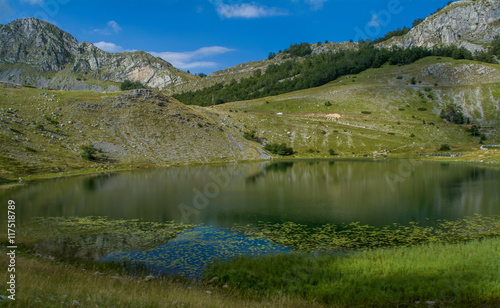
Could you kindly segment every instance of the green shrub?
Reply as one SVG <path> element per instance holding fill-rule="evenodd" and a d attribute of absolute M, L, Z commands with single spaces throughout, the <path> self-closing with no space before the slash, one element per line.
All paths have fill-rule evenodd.
<path fill-rule="evenodd" d="M 261 138 L 257 137 L 256 135 L 256 131 L 251 131 L 247 132 L 244 132 L 243 137 L 248 140 L 257 142 L 261 143 Z"/>
<path fill-rule="evenodd" d="M 134 82 L 133 82 L 129 80 L 125 80 L 125 81 L 121 83 L 120 88 L 122 91 L 135 89 L 139 89 L 146 88 L 143 84 L 138 81 Z"/>
<path fill-rule="evenodd" d="M 82 151 L 80 154 L 81 157 L 86 160 L 92 161 L 96 160 L 96 154 L 98 150 L 92 145 L 84 145 L 86 146 L 82 146 Z"/>
<path fill-rule="evenodd" d="M 370 114 L 373 112 L 369 111 L 363 111 L 360 113 L 365 114 Z"/>
<path fill-rule="evenodd" d="M 470 128 L 466 128 L 466 131 L 471 133 L 472 136 L 477 137 L 475 136 L 480 136 L 482 134 L 480 129 L 481 127 L 477 125 L 473 124 Z"/>
<path fill-rule="evenodd" d="M 332 106 L 332 103 L 330 101 L 326 101 L 328 102 L 325 102 L 325 106 L 330 107 L 328 106 Z"/>
<path fill-rule="evenodd" d="M 439 151 L 450 151 L 451 149 L 449 145 L 447 144 L 442 144 L 440 148 L 439 147 Z"/>
<path fill-rule="evenodd" d="M 294 153 L 294 151 L 292 147 L 288 147 L 285 142 L 281 144 L 275 143 L 268 143 L 270 144 L 266 144 L 264 148 L 268 151 L 274 154 L 285 156 L 293 155 Z"/>
<path fill-rule="evenodd" d="M 440 117 L 443 119 L 456 124 L 463 124 L 467 121 L 463 113 L 463 108 L 460 106 L 454 103 L 450 103 L 445 107 L 446 108 L 441 110 Z"/>
<path fill-rule="evenodd" d="M 328 151 L 331 156 L 339 155 L 334 151 L 336 150 L 330 149 L 328 150 L 330 151 Z"/>
<path fill-rule="evenodd" d="M 417 109 L 419 110 L 417 111 L 427 111 L 427 108 L 423 107 L 421 107 Z"/>

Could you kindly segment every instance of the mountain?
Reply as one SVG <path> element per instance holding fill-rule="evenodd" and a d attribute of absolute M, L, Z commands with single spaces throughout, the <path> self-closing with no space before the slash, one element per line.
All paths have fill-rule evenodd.
<path fill-rule="evenodd" d="M 59 89 L 99 90 L 106 89 L 112 90 L 117 88 L 117 82 L 121 82 L 127 79 L 140 82 L 148 86 L 162 89 L 171 84 L 180 84 L 198 78 L 174 67 L 168 62 L 141 51 L 117 53 L 108 53 L 87 42 L 79 43 L 73 36 L 51 24 L 34 18 L 16 20 L 6 25 L 0 25 L 0 80 L 9 81 L 40 87 L 47 87 Z"/>
<path fill-rule="evenodd" d="M 496 35 L 500 35 L 500 0 L 464 0 L 451 3 L 428 17 L 403 36 L 396 36 L 375 45 L 376 47 L 391 49 L 394 45 L 401 48 L 424 47 L 430 49 L 434 47 L 452 46 L 463 47 L 473 53 L 486 50 Z M 302 61 L 304 57 L 292 57 L 281 51 L 274 58 L 245 63 L 223 70 L 215 72 L 203 79 L 174 86 L 168 86 L 169 94 L 178 94 L 186 92 L 199 90 L 220 83 L 229 84 L 233 79 L 237 81 L 250 76 L 258 69 L 264 74 L 269 65 L 274 64 L 278 65 L 288 61 Z M 357 50 L 360 46 L 357 42 L 329 43 L 320 43 L 310 44 L 312 54 L 336 53 L 342 50 Z"/>
<path fill-rule="evenodd" d="M 194 91 L 215 85 L 219 83 L 225 84 L 229 84 L 232 80 L 239 81 L 244 78 L 251 77 L 257 69 L 264 73 L 270 65 L 278 65 L 290 60 L 291 60 L 290 56 L 284 52 L 280 52 L 270 59 L 266 59 L 259 61 L 253 61 L 236 65 L 226 69 L 213 72 L 207 77 L 177 85 L 171 85 L 167 87 L 169 94 L 181 93 L 189 91 Z M 358 48 L 358 43 L 348 42 L 337 43 L 333 42 L 327 42 L 325 43 L 316 43 L 310 45 L 312 54 L 336 53 L 342 50 Z M 300 57 L 292 60 L 303 61 L 303 57 Z"/>
<path fill-rule="evenodd" d="M 440 57 L 427 57 L 409 65 L 385 65 L 376 69 L 369 69 L 357 75 L 344 76 L 323 86 L 247 101 L 234 102 L 207 108 L 182 104 L 156 90 L 136 90 L 128 92 L 103 93 L 86 91 L 52 91 L 28 88 L 0 81 L 0 178 L 14 178 L 47 173 L 72 172 L 83 169 L 140 167 L 192 163 L 222 162 L 270 158 L 258 143 L 243 138 L 251 132 L 259 139 L 269 143 L 285 143 L 296 151 L 295 158 L 319 158 L 332 157 L 329 150 L 333 149 L 342 158 L 385 155 L 434 155 L 442 144 L 450 144 L 453 153 L 467 152 L 471 154 L 463 159 L 500 164 L 500 151 L 479 151 L 480 136 L 474 136 L 467 130 L 470 126 L 451 123 L 440 117 L 441 110 L 452 104 L 462 107 L 465 116 L 479 126 L 486 139 L 485 144 L 500 144 L 500 65 Z M 84 145 L 91 145 L 100 150 L 103 160 L 87 161 L 80 157 Z"/>
<path fill-rule="evenodd" d="M 500 1 L 496 0 L 463 0 L 450 3 L 450 4 L 427 18 L 421 23 L 409 31 L 406 35 L 392 38 L 380 44 L 383 47 L 388 47 L 396 46 L 404 48 L 419 47 L 431 48 L 437 46 L 448 46 L 453 45 L 465 48 L 472 52 L 480 51 L 484 50 L 486 45 L 491 42 L 496 35 L 500 35 Z"/>

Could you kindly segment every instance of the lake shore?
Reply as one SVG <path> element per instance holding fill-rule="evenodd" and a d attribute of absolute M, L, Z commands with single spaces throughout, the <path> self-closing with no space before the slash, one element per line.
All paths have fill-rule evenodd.
<path fill-rule="evenodd" d="M 474 164 L 478 166 L 491 168 L 500 169 L 500 150 L 494 150 L 484 151 L 480 150 L 472 152 L 466 152 L 465 155 L 454 157 L 442 157 L 430 156 L 427 154 L 418 155 L 406 153 L 399 153 L 391 154 L 386 157 L 381 155 L 375 156 L 365 157 L 365 155 L 345 155 L 329 156 L 307 155 L 296 155 L 284 157 L 276 157 L 271 160 L 253 160 L 237 161 L 240 163 L 285 160 L 305 160 L 309 159 L 332 160 L 417 160 L 443 162 L 464 163 Z M 16 178 L 0 179 L 0 189 L 6 189 L 19 186 L 31 182 L 48 179 L 85 175 L 93 175 L 135 170 L 140 169 L 162 168 L 180 166 L 190 166 L 203 165 L 203 163 L 191 162 L 193 163 L 178 163 L 166 165 L 147 164 L 135 165 L 116 165 L 100 164 L 96 162 L 94 166 L 64 172 L 52 173 L 47 173 L 24 175 L 20 175 Z M 219 164 L 236 163 L 233 161 L 220 161 L 208 163 L 211 164 Z"/>
<path fill-rule="evenodd" d="M 240 258 L 231 263 L 217 265 L 208 275 L 220 275 L 221 279 L 211 279 L 201 283 L 184 282 L 155 277 L 130 276 L 114 268 L 105 269 L 94 266 L 72 265 L 23 252 L 17 255 L 18 276 L 19 282 L 16 301 L 5 301 L 5 307 L 28 307 L 36 304 L 46 307 L 72 306 L 161 307 L 183 306 L 198 307 L 341 307 L 363 306 L 380 307 L 394 306 L 417 307 L 422 305 L 441 307 L 477 307 L 482 306 L 495 307 L 500 304 L 500 288 L 497 269 L 500 247 L 500 238 L 496 238 L 453 244 L 429 244 L 406 248 L 374 249 L 345 257 L 329 256 L 280 255 L 255 259 Z M 9 259 L 1 257 L 0 266 L 6 267 Z M 2 255 L 7 251 L 2 248 Z"/>

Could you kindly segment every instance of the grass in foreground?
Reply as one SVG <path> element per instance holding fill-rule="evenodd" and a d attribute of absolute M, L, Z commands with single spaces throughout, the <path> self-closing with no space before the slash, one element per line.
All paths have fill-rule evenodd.
<path fill-rule="evenodd" d="M 217 276 L 221 285 L 227 284 L 240 290 L 243 294 L 266 295 L 286 294 L 339 307 L 368 306 L 413 306 L 418 301 L 422 303 L 429 301 L 436 302 L 437 306 L 479 307 L 485 305 L 500 306 L 500 237 L 458 244 L 429 244 L 410 248 L 406 247 L 386 249 L 369 250 L 345 256 L 324 255 L 316 256 L 301 254 L 270 256 L 256 258 L 240 257 L 228 262 L 215 263 L 206 274 L 207 278 Z"/>
<path fill-rule="evenodd" d="M 19 253 L 16 259 L 16 269 L 17 289 L 15 301 L 7 301 L 2 304 L 6 307 L 117 307 L 317 307 L 321 305 L 287 296 L 251 298 L 243 296 L 234 290 L 220 289 L 210 285 L 178 283 L 164 279 L 154 279 L 147 281 L 142 277 L 135 277 L 120 275 L 110 270 L 96 275 L 96 269 L 103 271 L 101 268 L 77 267 L 29 256 Z M 0 264 L 1 268 L 7 268 L 8 260 L 6 256 L 6 252 L 3 248 L 1 252 Z M 5 287 L 0 293 L 6 295 Z M 7 275 L 2 276 L 5 280 Z"/>

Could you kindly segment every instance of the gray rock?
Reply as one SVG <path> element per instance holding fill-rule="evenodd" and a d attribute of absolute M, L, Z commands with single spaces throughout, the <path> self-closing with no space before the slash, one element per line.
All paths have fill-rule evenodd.
<path fill-rule="evenodd" d="M 496 0 L 464 0 L 453 2 L 440 11 L 428 17 L 420 24 L 415 27 L 408 33 L 402 37 L 395 37 L 385 42 L 383 42 L 378 46 L 390 47 L 395 45 L 402 48 L 421 47 L 430 48 L 441 45 L 447 46 L 454 45 L 465 48 L 472 52 L 484 50 L 483 44 L 491 42 L 495 36 L 500 34 L 500 29 L 497 21 L 500 16 L 500 2 Z"/>
<path fill-rule="evenodd" d="M 83 74 L 99 80 L 120 82 L 127 80 L 138 81 L 150 87 L 163 88 L 173 83 L 178 84 L 184 83 L 186 74 L 159 57 L 155 57 L 143 51 L 116 53 L 108 53 L 88 42 L 79 43 L 72 35 L 47 22 L 32 17 L 13 21 L 6 25 L 0 25 L 0 63 L 24 63 L 34 66 L 41 73 L 36 77 L 32 78 L 32 83 L 39 87 L 55 87 L 62 89 L 103 91 L 102 87 L 89 85 L 82 81 L 77 80 L 77 76 Z M 60 71 L 69 67 L 76 74 L 74 81 L 62 80 L 49 80 L 44 77 L 43 72 L 52 71 Z M 19 83 L 24 72 L 22 68 L 14 68 L 2 73 L 3 78 L 15 77 L 11 80 Z M 46 92 L 41 95 L 47 97 Z M 114 88 L 106 90 L 119 90 Z"/>

